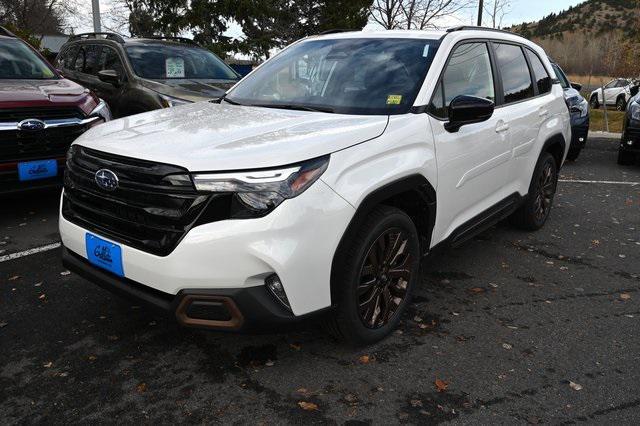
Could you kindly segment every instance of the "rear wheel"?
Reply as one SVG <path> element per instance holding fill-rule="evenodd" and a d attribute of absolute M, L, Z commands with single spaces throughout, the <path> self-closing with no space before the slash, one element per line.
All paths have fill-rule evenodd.
<path fill-rule="evenodd" d="M 405 308 L 409 302 L 413 288 L 419 278 L 420 252 L 417 230 L 412 220 L 401 210 L 385 206 L 380 206 L 374 210 L 342 253 L 333 275 L 332 284 L 334 301 L 336 308 L 327 321 L 327 328 L 333 335 L 354 345 L 362 345 L 371 344 L 385 337 L 395 329 Z"/>
<path fill-rule="evenodd" d="M 597 95 L 593 95 L 591 98 L 590 103 L 591 108 L 594 109 L 598 109 L 600 106 Z"/>
<path fill-rule="evenodd" d="M 618 158 L 617 161 L 619 165 L 633 165 L 635 162 L 636 158 L 634 153 L 623 150 L 619 150 L 618 154 Z"/>
<path fill-rule="evenodd" d="M 523 204 L 510 218 L 512 223 L 519 228 L 532 231 L 542 228 L 549 216 L 557 187 L 558 169 L 555 159 L 551 154 L 544 152 L 540 157 L 536 166 L 529 189 L 529 192 Z"/>

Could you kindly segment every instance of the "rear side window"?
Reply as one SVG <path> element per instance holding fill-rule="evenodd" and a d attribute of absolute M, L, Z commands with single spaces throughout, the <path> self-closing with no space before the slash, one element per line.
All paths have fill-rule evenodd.
<path fill-rule="evenodd" d="M 534 79 L 536 83 L 538 89 L 538 93 L 542 95 L 551 92 L 552 83 L 551 78 L 539 57 L 532 50 L 526 49 L 527 54 L 533 71 Z"/>
<path fill-rule="evenodd" d="M 63 69 L 72 70 L 74 69 L 75 61 L 78 51 L 78 45 L 73 45 L 67 48 L 66 48 L 58 55 L 57 62 L 57 66 Z"/>
<path fill-rule="evenodd" d="M 115 70 L 119 75 L 123 75 L 124 71 L 123 68 L 122 63 L 116 51 L 109 47 L 103 45 L 100 57 L 99 55 L 98 71 L 105 70 Z"/>
<path fill-rule="evenodd" d="M 101 46 L 94 45 L 86 46 L 85 57 L 85 63 L 83 72 L 89 74 L 97 74 L 98 68 L 98 62 L 101 49 Z"/>
<path fill-rule="evenodd" d="M 521 47 L 514 45 L 499 43 L 495 43 L 495 51 L 497 60 L 497 64 L 501 74 L 504 93 L 504 102 L 507 104 L 525 100 L 534 96 L 533 84 L 528 66 Z"/>
<path fill-rule="evenodd" d="M 448 117 L 448 108 L 454 98 L 461 95 L 475 96 L 495 101 L 495 90 L 489 52 L 486 43 L 468 43 L 456 47 L 450 57 L 449 62 L 435 91 L 430 107 L 430 112 L 437 117 L 444 118 Z"/>

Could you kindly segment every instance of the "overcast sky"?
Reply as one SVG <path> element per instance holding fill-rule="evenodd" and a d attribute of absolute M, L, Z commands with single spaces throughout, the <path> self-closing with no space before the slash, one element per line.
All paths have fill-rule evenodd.
<path fill-rule="evenodd" d="M 512 0 L 512 6 L 511 10 L 504 20 L 503 26 L 508 26 L 525 22 L 535 21 L 553 12 L 559 12 L 584 1 L 585 0 Z M 80 10 L 80 15 L 73 20 L 73 26 L 76 33 L 92 31 L 91 10 L 91 2 L 88 0 L 82 0 Z M 477 11 L 473 10 L 466 10 L 453 19 L 443 22 L 444 26 L 457 23 L 468 24 L 475 23 Z M 109 18 L 113 13 L 113 9 L 114 0 L 100 0 L 101 12 L 102 19 L 105 26 L 113 25 Z M 240 29 L 235 26 L 230 30 L 228 35 L 236 37 L 241 35 Z M 126 34 L 126 28 L 121 28 L 120 31 Z"/>

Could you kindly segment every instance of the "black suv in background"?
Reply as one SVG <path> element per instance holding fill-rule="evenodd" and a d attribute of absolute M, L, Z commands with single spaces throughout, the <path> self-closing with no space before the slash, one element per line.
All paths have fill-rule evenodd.
<path fill-rule="evenodd" d="M 628 103 L 626 110 L 626 115 L 623 124 L 623 130 L 621 142 L 618 155 L 618 164 L 623 165 L 631 165 L 635 163 L 640 156 L 640 87 L 635 85 L 630 88 L 631 98 Z"/>
<path fill-rule="evenodd" d="M 582 85 L 575 83 L 571 83 L 564 72 L 558 64 L 551 60 L 552 66 L 560 83 L 564 90 L 564 96 L 570 111 L 572 134 L 571 144 L 567 156 L 567 160 L 573 161 L 577 159 L 587 140 L 590 125 L 589 104 L 585 98 L 581 94 Z"/>
<path fill-rule="evenodd" d="M 239 80 L 240 76 L 217 56 L 211 52 L 198 46 L 195 42 L 184 38 L 135 38 L 125 39 L 113 33 L 87 33 L 72 36 L 62 48 L 56 60 L 56 66 L 66 77 L 91 89 L 109 104 L 114 117 L 122 117 L 147 111 L 185 103 L 219 98 L 229 88 Z"/>

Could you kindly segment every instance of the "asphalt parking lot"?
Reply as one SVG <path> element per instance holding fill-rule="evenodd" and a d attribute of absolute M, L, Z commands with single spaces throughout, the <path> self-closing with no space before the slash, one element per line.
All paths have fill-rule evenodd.
<path fill-rule="evenodd" d="M 640 332 L 640 185 L 625 185 L 614 182 L 640 182 L 640 165 L 625 168 L 616 164 L 616 140 L 591 139 L 578 162 L 564 166 L 552 218 L 541 232 L 529 234 L 516 231 L 503 223 L 462 246 L 431 259 L 424 267 L 424 279 L 407 315 L 395 335 L 372 347 L 356 350 L 334 342 L 313 322 L 294 330 L 264 335 L 236 335 L 182 329 L 63 270 L 59 247 L 15 259 L 7 259 L 10 254 L 57 243 L 57 192 L 24 195 L 0 201 L 0 298 L 0 423 L 172 423 L 176 422 L 277 424 L 284 423 L 374 424 L 405 423 L 638 423 L 640 419 Z M 581 183 L 575 181 L 611 181 L 607 183 Z"/>

